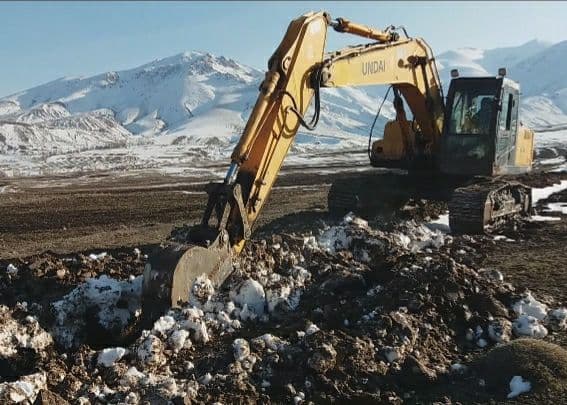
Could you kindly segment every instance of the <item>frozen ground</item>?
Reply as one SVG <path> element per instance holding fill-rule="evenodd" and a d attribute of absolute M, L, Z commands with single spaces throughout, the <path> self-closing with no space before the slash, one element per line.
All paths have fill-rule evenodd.
<path fill-rule="evenodd" d="M 234 144 L 193 145 L 189 144 L 175 145 L 167 144 L 162 138 L 159 142 L 151 137 L 120 148 L 98 149 L 48 156 L 23 156 L 16 154 L 0 154 L 0 172 L 7 176 L 50 176 L 64 174 L 78 175 L 96 172 L 112 172 L 118 175 L 129 175 L 142 172 L 152 172 L 171 175 L 185 176 L 222 177 L 225 173 Z M 332 172 L 341 168 L 356 167 L 369 167 L 366 151 L 366 140 L 363 136 L 343 135 L 340 142 L 333 144 L 300 143 L 301 135 L 284 162 L 284 167 L 291 170 L 297 168 Z M 557 171 L 566 170 L 567 142 L 567 131 L 536 132 L 536 146 L 539 156 L 538 163 Z"/>
<path fill-rule="evenodd" d="M 347 401 L 414 402 L 429 403 L 447 397 L 463 403 L 506 399 L 510 395 L 541 403 L 561 392 L 545 381 L 545 370 L 535 371 L 517 366 L 496 373 L 497 362 L 489 373 L 476 365 L 492 348 L 501 348 L 524 337 L 550 342 L 567 343 L 567 293 L 559 288 L 563 283 L 563 247 L 555 234 L 564 232 L 565 222 L 521 223 L 508 234 L 492 236 L 455 236 L 428 228 L 419 218 L 369 221 L 350 215 L 338 221 L 319 215 L 301 217 L 294 206 L 283 231 L 275 223 L 257 234 L 234 264 L 235 271 L 223 288 L 216 290 L 205 280 L 198 280 L 191 290 L 190 304 L 166 313 L 152 324 L 139 329 L 141 273 L 153 247 L 136 245 L 118 249 L 90 249 L 82 253 L 58 254 L 47 253 L 0 262 L 0 315 L 3 327 L 0 331 L 0 397 L 6 401 L 31 401 L 46 390 L 74 403 L 85 401 L 119 402 L 191 400 L 230 403 L 242 397 L 266 403 Z M 536 245 L 545 258 L 535 279 L 532 271 L 526 283 L 507 262 L 519 253 L 536 252 L 530 245 L 532 238 L 547 238 Z M 540 205 L 566 201 L 561 186 L 536 187 Z M 484 264 L 495 250 L 507 253 L 503 260 Z M 513 358 L 505 364 L 516 364 Z"/>

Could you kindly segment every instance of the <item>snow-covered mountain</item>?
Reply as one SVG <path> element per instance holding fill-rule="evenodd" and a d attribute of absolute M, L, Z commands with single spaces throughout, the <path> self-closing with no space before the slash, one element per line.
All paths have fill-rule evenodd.
<path fill-rule="evenodd" d="M 160 135 L 155 142 L 159 144 L 181 143 L 222 145 L 234 142 L 243 128 L 258 95 L 258 87 L 264 73 L 243 65 L 233 60 L 198 52 L 190 52 L 155 61 L 130 70 L 110 72 L 87 78 L 64 78 L 0 99 L 0 151 L 40 149 L 56 144 L 59 150 L 77 150 L 89 145 L 96 148 L 103 141 L 109 145 L 124 142 L 124 134 L 145 137 Z M 321 143 L 332 144 L 342 141 L 348 142 L 348 136 L 366 134 L 374 116 L 377 100 L 360 89 L 334 89 L 323 92 L 324 103 L 321 124 L 315 133 L 302 133 L 298 139 L 300 143 Z M 90 124 L 94 133 L 107 133 L 106 139 L 94 136 L 92 140 L 84 140 L 88 135 L 81 131 Z M 391 104 L 383 108 L 387 117 L 393 114 Z M 21 136 L 25 130 L 34 136 Z"/>
<path fill-rule="evenodd" d="M 64 104 L 59 102 L 49 103 L 43 103 L 26 110 L 21 110 L 15 103 L 5 102 L 0 105 L 1 110 L 9 113 L 0 116 L 0 153 L 18 152 L 24 154 L 54 154 L 68 151 L 70 148 L 76 150 L 85 150 L 97 148 L 122 146 L 126 144 L 131 134 L 116 121 L 111 111 L 107 109 L 94 110 L 81 113 L 71 114 Z"/>
<path fill-rule="evenodd" d="M 521 105 L 521 118 L 529 126 L 539 130 L 549 129 L 567 125 L 567 70 L 563 67 L 567 60 L 567 40 L 554 44 L 534 40 L 517 47 L 500 48 L 489 50 L 484 50 L 476 48 L 464 48 L 443 53 L 437 58 L 442 80 L 447 87 L 450 80 L 450 70 L 457 68 L 461 76 L 494 76 L 497 72 L 499 67 L 507 67 L 507 76 L 520 83 L 523 97 Z"/>
<path fill-rule="evenodd" d="M 485 50 L 477 48 L 462 48 L 450 51 L 440 54 L 437 58 L 438 67 L 442 76 L 442 80 L 447 84 L 450 80 L 450 70 L 457 67 L 462 76 L 478 76 L 495 75 L 500 67 L 512 68 L 521 61 L 547 49 L 552 44 L 536 40 L 533 40 L 522 45 L 515 47 L 508 47 Z"/>
<path fill-rule="evenodd" d="M 62 78 L 0 99 L 0 158 L 9 164 L 0 165 L 0 173 L 8 166 L 17 166 L 28 157 L 35 157 L 35 167 L 50 166 L 59 167 L 57 162 L 65 161 L 65 167 L 90 165 L 90 160 L 76 153 L 87 150 L 110 148 L 119 156 L 127 155 L 135 167 L 160 167 L 153 155 L 157 149 L 167 156 L 188 155 L 190 150 L 202 158 L 226 157 L 240 135 L 256 99 L 263 72 L 223 57 L 201 52 L 189 52 L 162 59 L 128 70 L 105 73 L 90 77 Z M 567 129 L 567 72 L 563 67 L 567 54 L 567 41 L 551 44 L 534 40 L 520 46 L 487 50 L 464 48 L 438 55 L 437 60 L 443 82 L 447 88 L 451 68 L 458 68 L 462 76 L 469 75 L 483 76 L 494 75 L 500 66 L 507 67 L 509 77 L 521 82 L 523 94 L 521 117 L 525 123 L 540 130 Z M 314 132 L 300 130 L 292 152 L 311 152 L 315 150 L 364 148 L 368 132 L 384 89 L 343 88 L 339 89 L 323 89 L 321 121 Z M 380 137 L 383 123 L 395 115 L 391 103 L 386 102 L 374 133 Z M 105 168 L 107 156 L 101 153 L 97 158 Z"/>

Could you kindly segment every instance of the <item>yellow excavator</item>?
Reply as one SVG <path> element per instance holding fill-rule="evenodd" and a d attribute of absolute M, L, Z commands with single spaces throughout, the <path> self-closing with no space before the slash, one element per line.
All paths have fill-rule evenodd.
<path fill-rule="evenodd" d="M 189 228 L 184 242 L 170 242 L 150 258 L 144 272 L 143 311 L 149 317 L 156 317 L 167 308 L 187 302 L 196 280 L 205 277 L 219 287 L 232 271 L 232 259 L 240 253 L 270 192 L 299 127 L 314 129 L 320 114 L 320 88 L 328 87 L 389 85 L 393 91 L 396 118 L 385 125 L 383 138 L 369 144 L 370 163 L 374 166 L 433 173 L 436 178 L 455 177 L 470 179 L 453 191 L 449 204 L 451 229 L 455 232 L 481 232 L 488 226 L 504 221 L 515 215 L 530 215 L 531 189 L 519 183 L 503 180 L 501 175 L 522 173 L 531 170 L 533 151 L 533 133 L 518 122 L 519 86 L 500 71 L 497 77 L 460 78 L 455 70 L 445 102 L 440 79 L 431 49 L 423 39 L 409 37 L 404 28 L 391 26 L 382 31 L 339 18 L 333 21 L 326 12 L 310 12 L 292 21 L 281 43 L 268 61 L 268 70 L 259 90 L 259 96 L 242 135 L 231 156 L 231 163 L 223 182 L 207 185 L 208 200 L 201 223 Z M 325 47 L 329 26 L 338 32 L 365 38 L 372 42 L 326 53 Z M 340 206 L 342 201 L 331 188 L 329 206 Z M 313 100 L 314 116 L 306 120 L 305 115 Z M 411 120 L 407 116 L 404 104 L 410 108 Z"/>

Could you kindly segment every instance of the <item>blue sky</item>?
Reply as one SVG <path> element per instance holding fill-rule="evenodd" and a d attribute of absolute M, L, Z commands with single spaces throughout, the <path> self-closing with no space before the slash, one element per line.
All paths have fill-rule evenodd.
<path fill-rule="evenodd" d="M 466 46 L 485 48 L 519 45 L 535 38 L 555 42 L 567 39 L 567 2 L 308 2 L 138 2 L 0 2 L 0 97 L 64 76 L 90 75 L 106 71 L 131 68 L 158 58 L 169 56 L 187 50 L 202 50 L 229 57 L 264 70 L 268 58 L 281 39 L 290 20 L 309 10 L 328 10 L 333 17 L 343 17 L 377 27 L 392 25 L 406 25 L 410 35 L 424 37 L 437 53 L 450 49 Z M 331 33 L 329 48 L 336 48 L 358 42 L 357 38 Z"/>

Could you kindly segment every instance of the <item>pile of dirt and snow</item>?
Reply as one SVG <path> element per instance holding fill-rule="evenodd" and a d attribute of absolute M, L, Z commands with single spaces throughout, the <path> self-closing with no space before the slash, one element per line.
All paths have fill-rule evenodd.
<path fill-rule="evenodd" d="M 60 344 L 67 348 L 71 348 L 84 341 L 88 332 L 92 333 L 98 329 L 104 330 L 111 334 L 120 333 L 130 323 L 135 321 L 141 314 L 141 298 L 142 276 L 132 277 L 128 280 L 122 281 L 103 275 L 98 278 L 91 278 L 58 301 L 52 304 L 55 314 L 56 321 L 53 331 L 55 337 Z"/>
<path fill-rule="evenodd" d="M 14 318 L 14 312 L 4 305 L 0 306 L 0 318 L 2 322 L 0 326 L 0 355 L 4 358 L 8 358 L 17 354 L 20 349 L 29 349 L 38 352 L 42 351 L 53 343 L 52 337 L 39 325 L 38 320 L 34 315 L 25 315 L 27 312 L 27 303 L 20 303 L 16 308 L 16 313 L 19 319 Z"/>
<path fill-rule="evenodd" d="M 18 303 L 13 310 L 4 305 L 0 305 L 0 374 L 2 378 L 0 385 L 0 402 L 7 403 L 33 402 L 39 391 L 47 386 L 46 373 L 42 371 L 37 373 L 36 364 L 46 360 L 52 353 L 54 343 L 52 337 L 39 323 L 37 317 L 32 313 L 37 312 L 40 308 L 29 309 L 27 303 Z"/>
<path fill-rule="evenodd" d="M 30 401 L 45 387 L 67 399 L 119 402 L 192 400 L 229 403 L 245 396 L 262 402 L 397 401 L 404 399 L 421 400 L 424 386 L 475 372 L 465 367 L 478 354 L 522 336 L 545 338 L 548 334 L 565 333 L 567 310 L 547 300 L 543 302 L 529 292 L 517 292 L 496 269 L 478 269 L 471 260 L 480 248 L 473 237 L 453 237 L 409 220 L 384 228 L 349 214 L 341 221 L 302 233 L 274 234 L 268 239 L 251 241 L 234 263 L 234 271 L 222 288 L 215 289 L 207 279 L 198 278 L 192 286 L 188 305 L 169 310 L 148 328 L 127 339 L 110 339 L 135 325 L 140 315 L 141 277 L 128 277 L 120 272 L 112 278 L 107 269 L 117 265 L 114 253 L 78 261 L 75 273 L 84 267 L 105 265 L 106 275 L 89 278 L 64 291 L 37 312 L 53 314 L 52 318 L 43 315 L 42 327 L 19 318 L 11 327 L 20 337 L 1 343 L 8 357 L 27 347 L 38 353 L 18 382 L 6 381 L 0 387 L 13 395 L 26 395 Z M 7 286 L 28 274 L 29 263 L 16 263 L 19 271 L 5 282 Z M 125 259 L 143 267 L 144 257 L 132 251 Z M 6 308 L 7 320 L 18 311 Z"/>
<path fill-rule="evenodd" d="M 567 389 L 564 382 L 567 377 L 567 351 L 560 346 L 540 340 L 532 339 L 517 339 L 510 343 L 501 345 L 482 355 L 471 364 L 473 368 L 484 377 L 485 385 L 488 390 L 498 394 L 502 397 L 510 398 L 528 393 L 545 393 L 550 394 L 555 398 L 564 398 L 567 393 Z M 547 401 L 541 401 L 536 397 L 534 403 L 542 403 Z"/>

